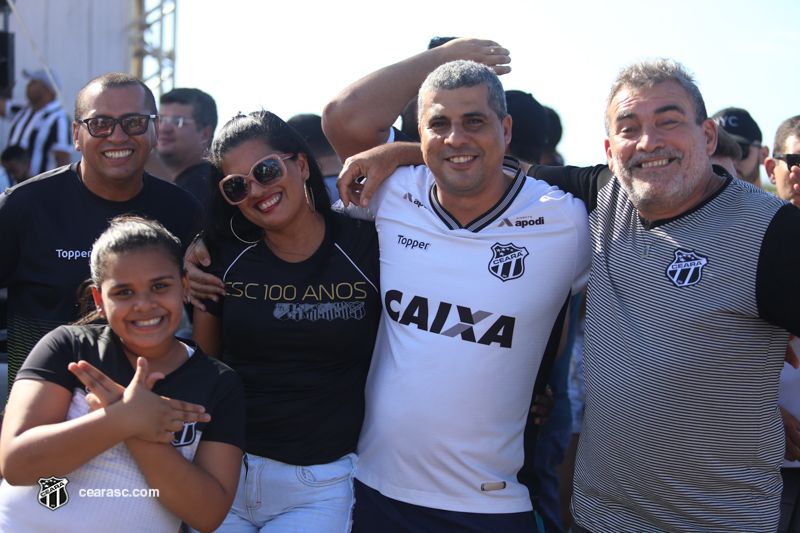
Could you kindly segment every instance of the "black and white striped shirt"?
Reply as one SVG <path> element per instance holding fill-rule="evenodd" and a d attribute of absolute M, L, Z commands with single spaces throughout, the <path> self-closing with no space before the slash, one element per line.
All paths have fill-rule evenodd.
<path fill-rule="evenodd" d="M 547 171 L 532 170 L 538 179 L 545 179 L 584 199 L 590 211 L 594 261 L 589 285 L 585 352 L 586 410 L 576 467 L 573 511 L 577 524 L 593 532 L 774 532 L 778 523 L 781 482 L 779 470 L 785 447 L 781 420 L 777 410 L 778 381 L 790 332 L 800 333 L 799 292 L 793 271 L 800 260 L 800 210 L 741 181 L 729 177 L 723 189 L 682 216 L 648 225 L 643 223 L 617 179 L 605 168 L 579 169 L 570 168 Z"/>
<path fill-rule="evenodd" d="M 54 151 L 71 153 L 73 149 L 70 128 L 70 119 L 66 111 L 60 106 L 59 102 L 54 100 L 39 110 L 34 111 L 30 105 L 25 105 L 9 102 L 6 108 L 6 116 L 12 117 L 12 121 L 9 135 L 8 146 L 19 145 L 27 151 L 31 159 L 31 176 L 35 176 L 49 170 L 56 168 L 57 164 L 55 158 Z"/>

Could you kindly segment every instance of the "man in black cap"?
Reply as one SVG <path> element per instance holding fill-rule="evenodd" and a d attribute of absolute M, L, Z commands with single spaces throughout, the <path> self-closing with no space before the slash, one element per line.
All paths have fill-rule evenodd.
<path fill-rule="evenodd" d="M 519 160 L 524 171 L 534 164 L 539 164 L 549 136 L 549 120 L 545 108 L 529 93 L 516 90 L 505 90 L 508 114 L 512 116 L 512 138 L 505 153 Z"/>
<path fill-rule="evenodd" d="M 30 168 L 29 175 L 34 176 L 44 172 L 70 163 L 72 153 L 71 122 L 67 113 L 56 98 L 56 87 L 60 87 L 60 82 L 53 70 L 48 75 L 44 69 L 31 72 L 23 69 L 23 74 L 29 81 L 26 87 L 27 102 L 16 102 L 0 98 L 0 115 L 12 119 L 8 145 L 18 145 L 27 151 L 30 157 Z"/>
<path fill-rule="evenodd" d="M 762 145 L 762 133 L 758 125 L 746 110 L 734 107 L 730 107 L 719 111 L 711 117 L 718 125 L 735 139 L 742 149 L 742 159 L 734 163 L 738 178 L 746 181 L 760 188 L 760 169 L 769 153 L 768 147 Z"/>

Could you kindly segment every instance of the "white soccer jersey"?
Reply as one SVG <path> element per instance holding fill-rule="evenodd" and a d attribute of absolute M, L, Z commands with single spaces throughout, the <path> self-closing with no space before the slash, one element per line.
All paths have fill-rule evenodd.
<path fill-rule="evenodd" d="M 49 520 L 53 531 L 66 532 L 103 531 L 143 531 L 162 532 L 177 531 L 181 521 L 153 496 L 146 495 L 150 487 L 125 443 L 118 444 L 97 456 L 78 469 L 65 476 L 66 480 L 66 491 L 55 491 L 47 497 L 40 486 L 11 486 L 6 483 L 0 484 L 0 499 L 6 500 L 0 507 L 3 523 L 2 530 L 9 533 L 31 531 Z M 71 420 L 89 413 L 85 390 L 75 389 L 66 419 Z M 178 449 L 188 460 L 192 460 L 200 439 L 198 434 L 193 444 Z M 134 490 L 138 494 L 146 496 L 134 497 Z"/>
<path fill-rule="evenodd" d="M 586 286 L 590 261 L 589 229 L 584 204 L 571 196 L 518 172 L 502 200 L 484 215 L 463 229 L 437 202 L 432 173 L 425 167 L 407 167 L 399 169 L 377 192 L 370 205 L 380 237 L 383 314 L 366 390 L 366 416 L 359 442 L 358 479 L 388 497 L 421 506 L 462 512 L 507 513 L 530 511 L 532 507 L 527 487 L 519 483 L 516 476 L 523 463 L 523 433 L 539 365 L 556 319 L 568 297 Z"/>

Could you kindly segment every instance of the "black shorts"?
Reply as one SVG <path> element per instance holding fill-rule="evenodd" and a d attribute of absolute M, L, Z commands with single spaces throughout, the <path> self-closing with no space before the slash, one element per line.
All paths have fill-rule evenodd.
<path fill-rule="evenodd" d="M 518 513 L 491 514 L 448 511 L 419 506 L 391 499 L 355 479 L 355 502 L 352 533 L 456 533 L 538 533 L 534 511 Z"/>

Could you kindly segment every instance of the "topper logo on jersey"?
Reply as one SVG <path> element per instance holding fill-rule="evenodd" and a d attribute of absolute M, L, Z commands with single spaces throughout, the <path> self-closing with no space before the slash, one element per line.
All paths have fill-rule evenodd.
<path fill-rule="evenodd" d="M 515 220 L 512 224 L 511 219 L 505 218 L 499 223 L 497 227 L 517 227 L 524 228 L 530 226 L 543 225 L 545 224 L 545 220 L 543 216 L 533 219 L 533 217 L 521 217 L 515 218 Z"/>
<path fill-rule="evenodd" d="M 65 505 L 69 500 L 69 496 L 65 487 L 69 482 L 67 478 L 51 477 L 47 478 L 39 478 L 38 481 L 40 488 L 38 496 L 38 502 L 43 506 L 53 511 Z"/>
<path fill-rule="evenodd" d="M 403 199 L 405 199 L 412 203 L 418 207 L 422 207 L 427 209 L 427 206 L 426 206 L 412 196 L 411 193 L 405 193 L 407 194 L 403 195 Z"/>
<path fill-rule="evenodd" d="M 695 253 L 694 251 L 689 251 L 678 249 L 674 251 L 675 259 L 666 269 L 666 276 L 678 287 L 685 287 L 697 284 L 701 280 L 703 267 L 708 264 L 708 259 Z"/>
<path fill-rule="evenodd" d="M 58 258 L 62 259 L 73 260 L 91 258 L 91 250 L 72 250 L 56 249 L 56 253 Z"/>
<path fill-rule="evenodd" d="M 454 305 L 446 302 L 432 303 L 427 298 L 420 296 L 412 296 L 407 305 L 403 304 L 403 293 L 397 290 L 387 290 L 385 297 L 385 309 L 389 317 L 397 323 L 407 326 L 415 325 L 420 330 L 453 338 L 459 336 L 464 341 L 486 345 L 496 343 L 505 348 L 511 348 L 512 344 L 515 322 L 515 318 L 501 315 L 490 323 L 489 318 L 493 316 L 491 312 L 479 310 L 473 311 L 465 306 L 455 305 L 457 315 L 459 323 L 444 329 Z M 476 329 L 483 330 L 480 338 L 476 340 Z M 435 313 L 431 321 L 430 315 L 435 305 Z M 480 324 L 480 328 L 474 327 Z"/>
<path fill-rule="evenodd" d="M 512 243 L 504 244 L 496 243 L 491 247 L 492 253 L 492 257 L 488 266 L 490 273 L 503 281 L 508 281 L 519 278 L 524 274 L 525 268 L 525 259 L 529 254 L 526 248 L 516 246 Z"/>
<path fill-rule="evenodd" d="M 183 427 L 182 431 L 174 433 L 174 438 L 171 444 L 175 447 L 181 447 L 190 445 L 196 440 L 196 422 L 183 422 Z"/>

